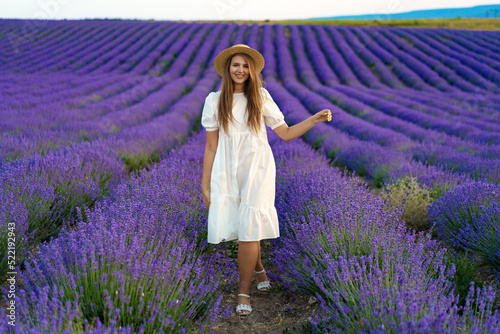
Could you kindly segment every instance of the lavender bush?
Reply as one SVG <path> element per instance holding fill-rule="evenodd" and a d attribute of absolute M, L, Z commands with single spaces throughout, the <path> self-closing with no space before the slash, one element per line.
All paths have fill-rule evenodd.
<path fill-rule="evenodd" d="M 0 165 L 0 196 L 3 209 L 0 218 L 1 235 L 2 243 L 0 247 L 1 260 L 0 277 L 4 278 L 7 271 L 7 227 L 15 223 L 15 230 L 17 254 L 16 260 L 18 265 L 23 264 L 25 252 L 35 247 L 38 242 L 45 241 L 57 235 L 64 224 L 71 224 L 75 222 L 77 208 L 91 207 L 113 189 L 124 175 L 123 165 L 118 157 L 117 153 L 101 142 L 96 141 L 91 143 L 74 144 L 49 153 L 45 156 L 39 155 L 11 162 L 7 162 Z"/>
<path fill-rule="evenodd" d="M 454 189 L 458 185 L 470 181 L 471 179 L 468 175 L 459 173 L 452 173 L 439 166 L 426 165 L 421 162 L 410 161 L 409 163 L 402 164 L 389 171 L 383 181 L 383 183 L 388 185 L 406 177 L 413 177 L 423 186 L 425 186 L 431 189 L 431 195 L 433 199 L 438 199 L 445 193 Z"/>
<path fill-rule="evenodd" d="M 433 200 L 430 189 L 427 186 L 419 184 L 415 177 L 406 177 L 392 184 L 388 184 L 384 186 L 383 191 L 380 196 L 388 201 L 391 209 L 394 209 L 398 207 L 403 209 L 401 218 L 407 226 L 417 231 L 429 230 L 430 226 L 428 219 L 427 207 Z"/>
<path fill-rule="evenodd" d="M 468 250 L 479 255 L 483 262 L 498 272 L 500 261 L 500 237 L 499 233 L 500 211 L 500 186 L 480 181 L 473 181 L 456 187 L 453 191 L 447 193 L 429 207 L 429 218 L 436 223 L 436 230 L 441 238 L 453 246 L 464 250 Z"/>

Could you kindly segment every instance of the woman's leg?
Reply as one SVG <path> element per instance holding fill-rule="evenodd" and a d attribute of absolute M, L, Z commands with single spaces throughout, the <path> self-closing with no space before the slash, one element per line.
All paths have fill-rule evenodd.
<path fill-rule="evenodd" d="M 264 268 L 261 261 L 261 254 L 260 241 L 258 241 L 258 253 L 257 262 L 254 270 L 258 272 L 258 271 L 262 271 Z M 257 274 L 256 275 L 256 281 L 258 285 L 260 282 L 267 281 L 268 279 L 266 273 L 264 272 L 265 273 Z"/>
<path fill-rule="evenodd" d="M 263 266 L 261 260 L 261 252 L 260 241 L 258 241 L 258 249 L 257 262 L 255 267 L 255 271 L 259 271 L 263 270 Z"/>
<path fill-rule="evenodd" d="M 250 282 L 253 275 L 254 268 L 256 267 L 257 262 L 257 258 L 259 254 L 259 242 L 255 241 L 249 242 L 239 241 L 238 246 L 238 258 L 239 276 L 240 286 L 239 293 L 249 294 L 250 290 Z M 250 305 L 248 298 L 244 297 L 238 296 L 238 304 L 246 304 Z"/>

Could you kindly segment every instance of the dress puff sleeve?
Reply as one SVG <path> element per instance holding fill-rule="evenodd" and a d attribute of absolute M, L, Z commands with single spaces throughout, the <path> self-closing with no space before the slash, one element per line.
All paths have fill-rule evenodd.
<path fill-rule="evenodd" d="M 263 113 L 265 124 L 273 130 L 281 125 L 285 124 L 284 117 L 283 113 L 281 111 L 278 106 L 274 101 L 269 93 L 266 88 L 262 87 L 264 95 L 263 108 Z"/>
<path fill-rule="evenodd" d="M 205 131 L 213 131 L 218 130 L 218 125 L 217 120 L 215 115 L 215 111 L 213 105 L 213 99 L 215 92 L 211 92 L 206 98 L 202 113 L 201 122 L 202 126 L 207 130 Z"/>

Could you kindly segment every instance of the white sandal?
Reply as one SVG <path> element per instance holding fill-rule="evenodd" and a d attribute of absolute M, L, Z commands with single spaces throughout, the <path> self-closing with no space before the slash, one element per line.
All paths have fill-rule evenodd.
<path fill-rule="evenodd" d="M 250 305 L 244 304 L 238 304 L 236 308 L 236 313 L 241 316 L 245 316 L 249 315 L 252 311 L 252 307 Z M 250 299 L 250 296 L 246 294 L 241 293 L 237 295 L 239 296 L 246 297 Z M 241 312 L 242 311 L 244 312 Z"/>
<path fill-rule="evenodd" d="M 263 281 L 259 283 L 258 282 L 257 289 L 260 291 L 266 291 L 270 290 L 271 286 L 270 287 L 270 282 L 268 279 L 267 281 Z M 263 270 L 258 272 L 254 271 L 255 274 L 261 274 L 266 272 L 264 268 Z"/>

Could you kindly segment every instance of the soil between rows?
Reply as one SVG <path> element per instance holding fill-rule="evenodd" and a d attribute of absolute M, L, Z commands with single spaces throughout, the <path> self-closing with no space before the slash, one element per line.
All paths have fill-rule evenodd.
<path fill-rule="evenodd" d="M 262 334 L 266 333 L 275 334 L 282 334 L 286 329 L 290 333 L 297 329 L 297 333 L 301 332 L 302 325 L 306 325 L 318 304 L 310 304 L 310 297 L 303 294 L 292 294 L 279 287 L 275 287 L 271 290 L 267 292 L 258 291 L 254 279 L 252 283 L 250 294 L 250 302 L 253 309 L 252 313 L 246 317 L 237 315 L 234 311 L 237 304 L 237 287 L 232 288 L 230 292 L 225 294 L 223 300 L 222 305 L 231 307 L 233 313 L 227 318 L 218 323 L 213 329 L 213 333 L 218 334 L 229 333 L 227 334 L 254 333 Z M 274 282 L 274 287 L 278 284 Z"/>
<path fill-rule="evenodd" d="M 255 275 L 253 275 L 250 292 L 250 302 L 253 310 L 249 316 L 241 316 L 235 313 L 235 309 L 237 302 L 238 287 L 237 284 L 230 287 L 228 292 L 225 293 L 221 305 L 230 307 L 232 311 L 230 316 L 219 321 L 212 329 L 214 334 L 226 334 L 253 333 L 262 334 L 303 333 L 303 326 L 306 326 L 311 319 L 311 316 L 318 307 L 318 303 L 314 303 L 309 294 L 303 293 L 291 293 L 285 290 L 278 281 L 273 281 L 273 276 L 278 273 L 269 260 L 271 253 L 272 244 L 270 240 L 261 240 L 262 261 L 271 282 L 271 290 L 264 292 L 256 289 Z M 237 242 L 231 240 L 232 246 L 225 252 L 225 256 L 232 257 L 237 264 Z"/>

